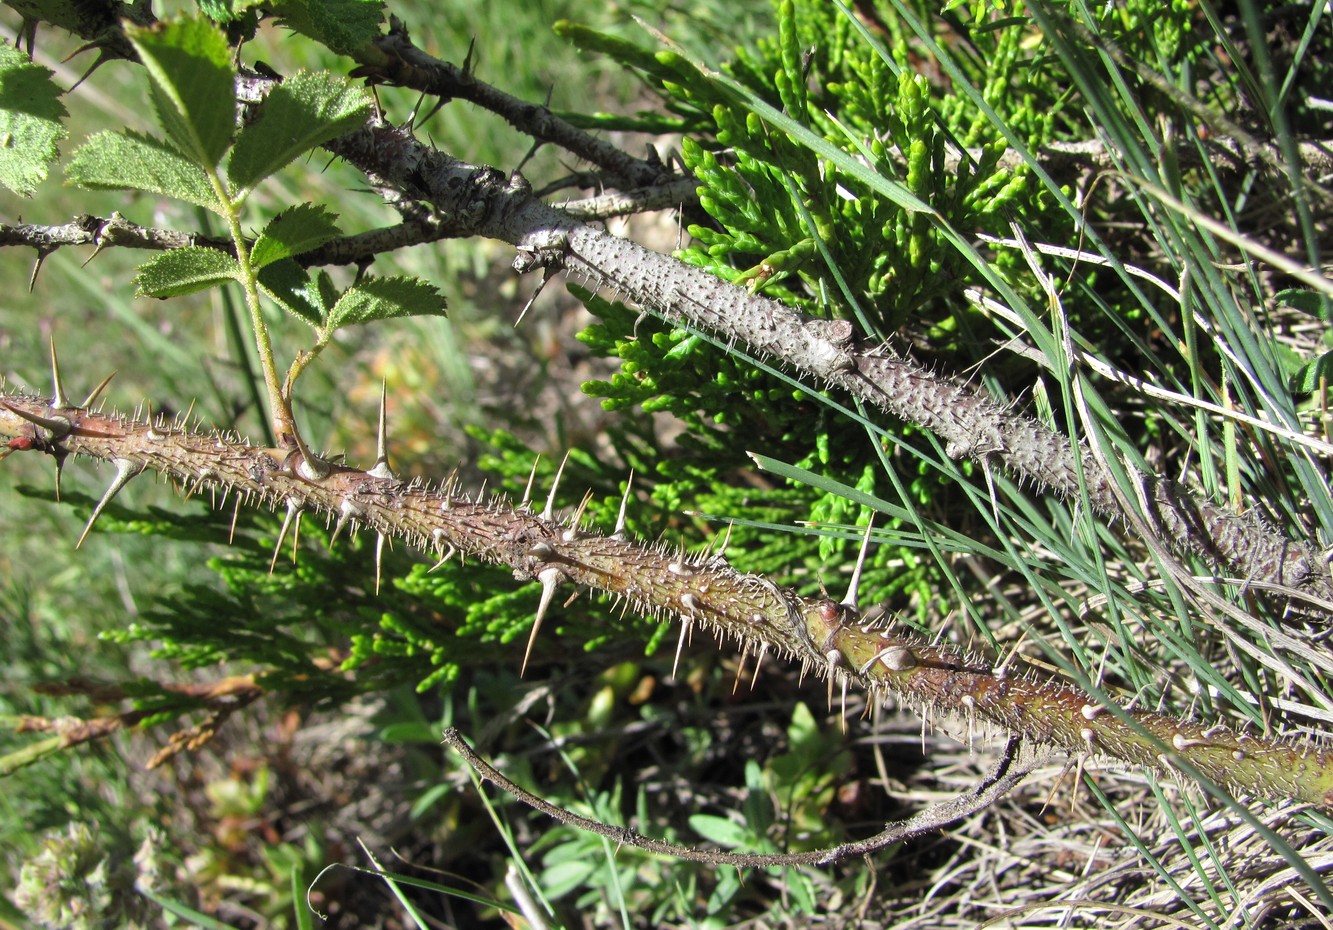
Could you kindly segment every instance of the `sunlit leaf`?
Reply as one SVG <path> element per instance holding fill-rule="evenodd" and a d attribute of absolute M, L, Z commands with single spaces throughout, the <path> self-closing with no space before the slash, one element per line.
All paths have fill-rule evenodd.
<path fill-rule="evenodd" d="M 230 62 L 230 52 L 224 35 L 206 18 L 193 18 L 162 22 L 146 28 L 127 26 L 126 33 L 134 44 L 151 79 L 150 90 L 159 121 L 168 141 L 195 164 L 205 167 L 214 167 L 229 145 L 235 128 L 234 71 Z"/>
<path fill-rule="evenodd" d="M 102 132 L 92 137 L 74 153 L 65 169 L 66 179 L 85 188 L 115 190 L 140 190 L 181 199 L 221 213 L 222 206 L 203 169 L 160 140 L 130 132 L 122 133 Z"/>
<path fill-rule="evenodd" d="M 368 278 L 347 289 L 330 312 L 327 325 L 332 329 L 376 320 L 423 315 L 445 316 L 446 300 L 434 286 L 418 279 L 407 277 Z"/>
<path fill-rule="evenodd" d="M 340 77 L 322 72 L 300 72 L 290 77 L 270 92 L 257 119 L 242 130 L 228 163 L 228 177 L 235 191 L 249 188 L 277 171 L 308 150 L 360 125 L 370 110 L 371 102 L 369 95 Z"/>
<path fill-rule="evenodd" d="M 241 269 L 233 256 L 215 249 L 191 246 L 162 253 L 140 266 L 135 277 L 138 296 L 163 298 L 192 293 L 238 279 Z"/>
<path fill-rule="evenodd" d="M 68 113 L 59 99 L 62 90 L 51 80 L 51 71 L 31 63 L 27 55 L 10 45 L 0 43 L 0 183 L 22 196 L 30 196 L 36 185 L 46 178 L 50 164 L 58 156 L 57 144 L 66 134 L 62 120 Z"/>
<path fill-rule="evenodd" d="M 268 223 L 253 245 L 250 256 L 251 264 L 258 269 L 281 260 L 315 249 L 341 234 L 334 222 L 336 216 L 328 212 L 322 205 L 300 204 L 285 210 Z"/>

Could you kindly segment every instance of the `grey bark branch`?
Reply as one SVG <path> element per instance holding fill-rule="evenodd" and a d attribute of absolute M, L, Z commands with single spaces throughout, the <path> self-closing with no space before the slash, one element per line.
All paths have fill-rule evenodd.
<path fill-rule="evenodd" d="M 361 55 L 361 65 L 351 73 L 375 83 L 385 83 L 411 88 L 438 98 L 442 104 L 454 99 L 466 100 L 499 115 L 521 132 L 541 142 L 554 144 L 603 169 L 614 186 L 629 188 L 655 186 L 671 173 L 658 159 L 635 159 L 617 147 L 582 130 L 555 115 L 547 108 L 519 99 L 475 78 L 470 69 L 434 58 L 415 46 L 401 23 L 394 20 L 388 33 L 373 43 L 377 55 Z"/>
<path fill-rule="evenodd" d="M 941 829 L 991 805 L 1015 788 L 1042 760 L 1036 756 L 1020 759 L 1021 739 L 1012 736 L 993 770 L 974 789 L 926 808 L 905 820 L 887 824 L 880 833 L 867 839 L 809 852 L 781 854 L 752 854 L 694 848 L 647 837 L 629 828 L 612 825 L 579 815 L 553 804 L 523 789 L 484 760 L 453 726 L 442 732 L 442 739 L 483 779 L 490 782 L 524 803 L 564 824 L 608 838 L 618 845 L 629 846 L 680 859 L 745 868 L 764 868 L 774 866 L 807 864 L 826 865 L 876 852 L 892 844 L 912 839 Z"/>
<path fill-rule="evenodd" d="M 374 183 L 401 191 L 406 199 L 427 201 L 461 234 L 500 239 L 516 246 L 520 255 L 514 266 L 522 272 L 543 265 L 569 269 L 677 324 L 690 325 L 747 345 L 758 356 L 781 360 L 816 383 L 841 389 L 869 404 L 940 435 L 951 458 L 971 458 L 987 467 L 999 465 L 1064 497 L 1085 500 L 1096 512 L 1115 519 L 1122 515 L 1109 475 L 1089 452 L 1030 417 L 1017 415 L 974 389 L 901 358 L 859 347 L 851 323 L 816 319 L 590 225 L 576 221 L 533 197 L 525 180 L 488 167 L 467 164 L 417 142 L 409 134 L 374 117 L 365 128 L 329 143 L 328 148 L 365 172 Z M 1148 521 L 1176 551 L 1193 551 L 1230 567 L 1239 576 L 1289 589 L 1293 596 L 1333 597 L 1329 569 L 1308 543 L 1294 540 L 1254 516 L 1240 514 L 1196 496 L 1175 481 L 1147 476 Z"/>

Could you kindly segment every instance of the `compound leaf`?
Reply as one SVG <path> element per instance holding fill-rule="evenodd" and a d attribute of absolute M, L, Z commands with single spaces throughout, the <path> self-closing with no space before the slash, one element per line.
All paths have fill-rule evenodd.
<path fill-rule="evenodd" d="M 265 101 L 258 119 L 242 130 L 228 163 L 228 177 L 235 191 L 252 187 L 264 178 L 276 172 L 306 151 L 360 125 L 370 110 L 370 96 L 338 76 L 323 72 L 298 72 L 273 89 Z"/>
<path fill-rule="evenodd" d="M 219 213 L 224 212 L 216 193 L 203 169 L 160 140 L 130 132 L 121 133 L 103 132 L 92 137 L 74 153 L 64 172 L 68 180 L 85 188 L 108 190 L 140 190 L 185 200 Z"/>
<path fill-rule="evenodd" d="M 126 30 L 150 76 L 150 90 L 159 121 L 168 141 L 195 164 L 207 168 L 215 166 L 229 145 L 235 128 L 234 71 L 230 63 L 230 52 L 224 35 L 208 20 L 201 17 L 159 23 L 147 28 L 127 26 Z"/>
<path fill-rule="evenodd" d="M 240 274 L 239 264 L 230 254 L 211 248 L 192 246 L 171 250 L 155 257 L 139 267 L 135 279 L 138 296 L 163 298 L 192 293 L 237 279 Z"/>
<path fill-rule="evenodd" d="M 68 114 L 59 97 L 62 91 L 51 79 L 52 72 L 31 62 L 28 56 L 12 46 L 0 43 L 0 183 L 22 196 L 30 196 L 36 185 L 46 178 L 50 163 L 57 157 L 57 142 L 67 134 L 61 120 Z"/>

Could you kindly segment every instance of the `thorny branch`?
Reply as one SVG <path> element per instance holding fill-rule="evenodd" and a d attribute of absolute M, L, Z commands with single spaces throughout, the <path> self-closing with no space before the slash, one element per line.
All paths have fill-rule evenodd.
<path fill-rule="evenodd" d="M 363 170 L 377 185 L 400 191 L 409 200 L 427 202 L 462 235 L 484 236 L 512 243 L 519 250 L 516 269 L 564 267 L 677 324 L 693 326 L 745 345 L 758 356 L 778 359 L 815 381 L 839 389 L 902 420 L 929 429 L 945 440 L 950 457 L 974 459 L 986 467 L 1001 466 L 1066 498 L 1085 498 L 1094 511 L 1113 518 L 1124 517 L 1109 473 L 1090 452 L 1032 418 L 1018 415 L 968 386 L 877 348 L 863 348 L 850 321 L 817 319 L 588 224 L 579 223 L 532 196 L 526 181 L 493 168 L 468 164 L 420 144 L 409 133 L 373 116 L 366 126 L 325 146 Z M 1297 597 L 1333 599 L 1333 582 L 1328 567 L 1307 542 L 1292 540 L 1254 514 L 1243 515 L 1197 496 L 1176 481 L 1145 475 L 1147 519 L 1163 540 L 1218 561 L 1249 582 L 1278 585 Z"/>
<path fill-rule="evenodd" d="M 26 450 L 51 454 L 59 462 L 74 454 L 114 464 L 116 475 L 89 519 L 88 530 L 121 487 L 146 470 L 180 481 L 187 490 L 210 489 L 245 503 L 285 507 L 286 516 L 277 547 L 306 512 L 336 521 L 335 534 L 359 525 L 380 535 L 435 554 L 441 563 L 457 555 L 509 566 L 519 579 L 536 579 L 542 588 L 528 649 L 560 587 L 569 583 L 608 594 L 649 618 L 679 621 L 682 644 L 696 628 L 736 641 L 760 663 L 767 654 L 799 663 L 829 681 L 829 692 L 855 684 L 879 699 L 892 695 L 919 713 L 989 722 L 1032 743 L 1053 746 L 1075 755 L 1101 754 L 1170 772 L 1174 766 L 1231 791 L 1333 808 L 1333 754 L 1307 741 L 1272 739 L 1123 706 L 1008 658 L 997 667 L 987 658 L 930 642 L 899 622 L 869 623 L 862 618 L 855 581 L 841 603 L 826 597 L 807 598 L 763 576 L 739 573 L 722 556 L 694 555 L 629 539 L 623 522 L 628 488 L 617 526 L 605 537 L 580 525 L 581 509 L 566 523 L 553 513 L 554 488 L 540 514 L 525 500 L 515 507 L 502 498 L 468 497 L 451 479 L 438 486 L 399 480 L 389 468 L 383 429 L 378 463 L 367 472 L 331 461 L 306 462 L 297 451 L 256 447 L 234 435 L 197 431 L 159 419 L 147 421 L 73 405 L 59 386 L 50 400 L 19 393 L 0 394 L 0 455 Z"/>
<path fill-rule="evenodd" d="M 582 816 L 550 803 L 515 784 L 479 755 L 454 726 L 443 730 L 442 738 L 481 778 L 494 784 L 520 801 L 564 824 L 602 836 L 621 846 L 628 846 L 680 859 L 743 868 L 759 868 L 807 864 L 828 865 L 851 858 L 869 855 L 895 843 L 909 840 L 946 827 L 996 802 L 1015 787 L 1043 761 L 1040 757 L 1019 758 L 1022 741 L 1015 736 L 1009 739 L 1000 758 L 986 778 L 970 791 L 930 806 L 905 820 L 887 824 L 881 832 L 863 840 L 840 844 L 829 848 L 798 853 L 770 854 L 749 854 L 718 850 L 705 850 L 653 839 L 626 827 L 615 826 Z"/>

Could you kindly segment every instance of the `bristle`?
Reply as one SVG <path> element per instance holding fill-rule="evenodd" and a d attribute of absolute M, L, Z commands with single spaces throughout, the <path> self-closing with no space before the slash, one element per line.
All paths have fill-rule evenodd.
<path fill-rule="evenodd" d="M 565 579 L 565 574 L 556 568 L 548 568 L 541 571 L 538 575 L 538 579 L 542 586 L 542 592 L 535 618 L 526 647 L 519 675 L 524 675 L 530 656 L 531 652 L 545 615 L 551 603 L 557 588 Z"/>
<path fill-rule="evenodd" d="M 87 523 L 75 546 L 76 549 L 80 548 L 98 518 L 109 503 L 125 486 L 133 478 L 143 470 L 143 466 L 126 459 L 118 458 L 114 463 L 117 470 L 116 475 L 108 488 L 93 510 Z"/>

